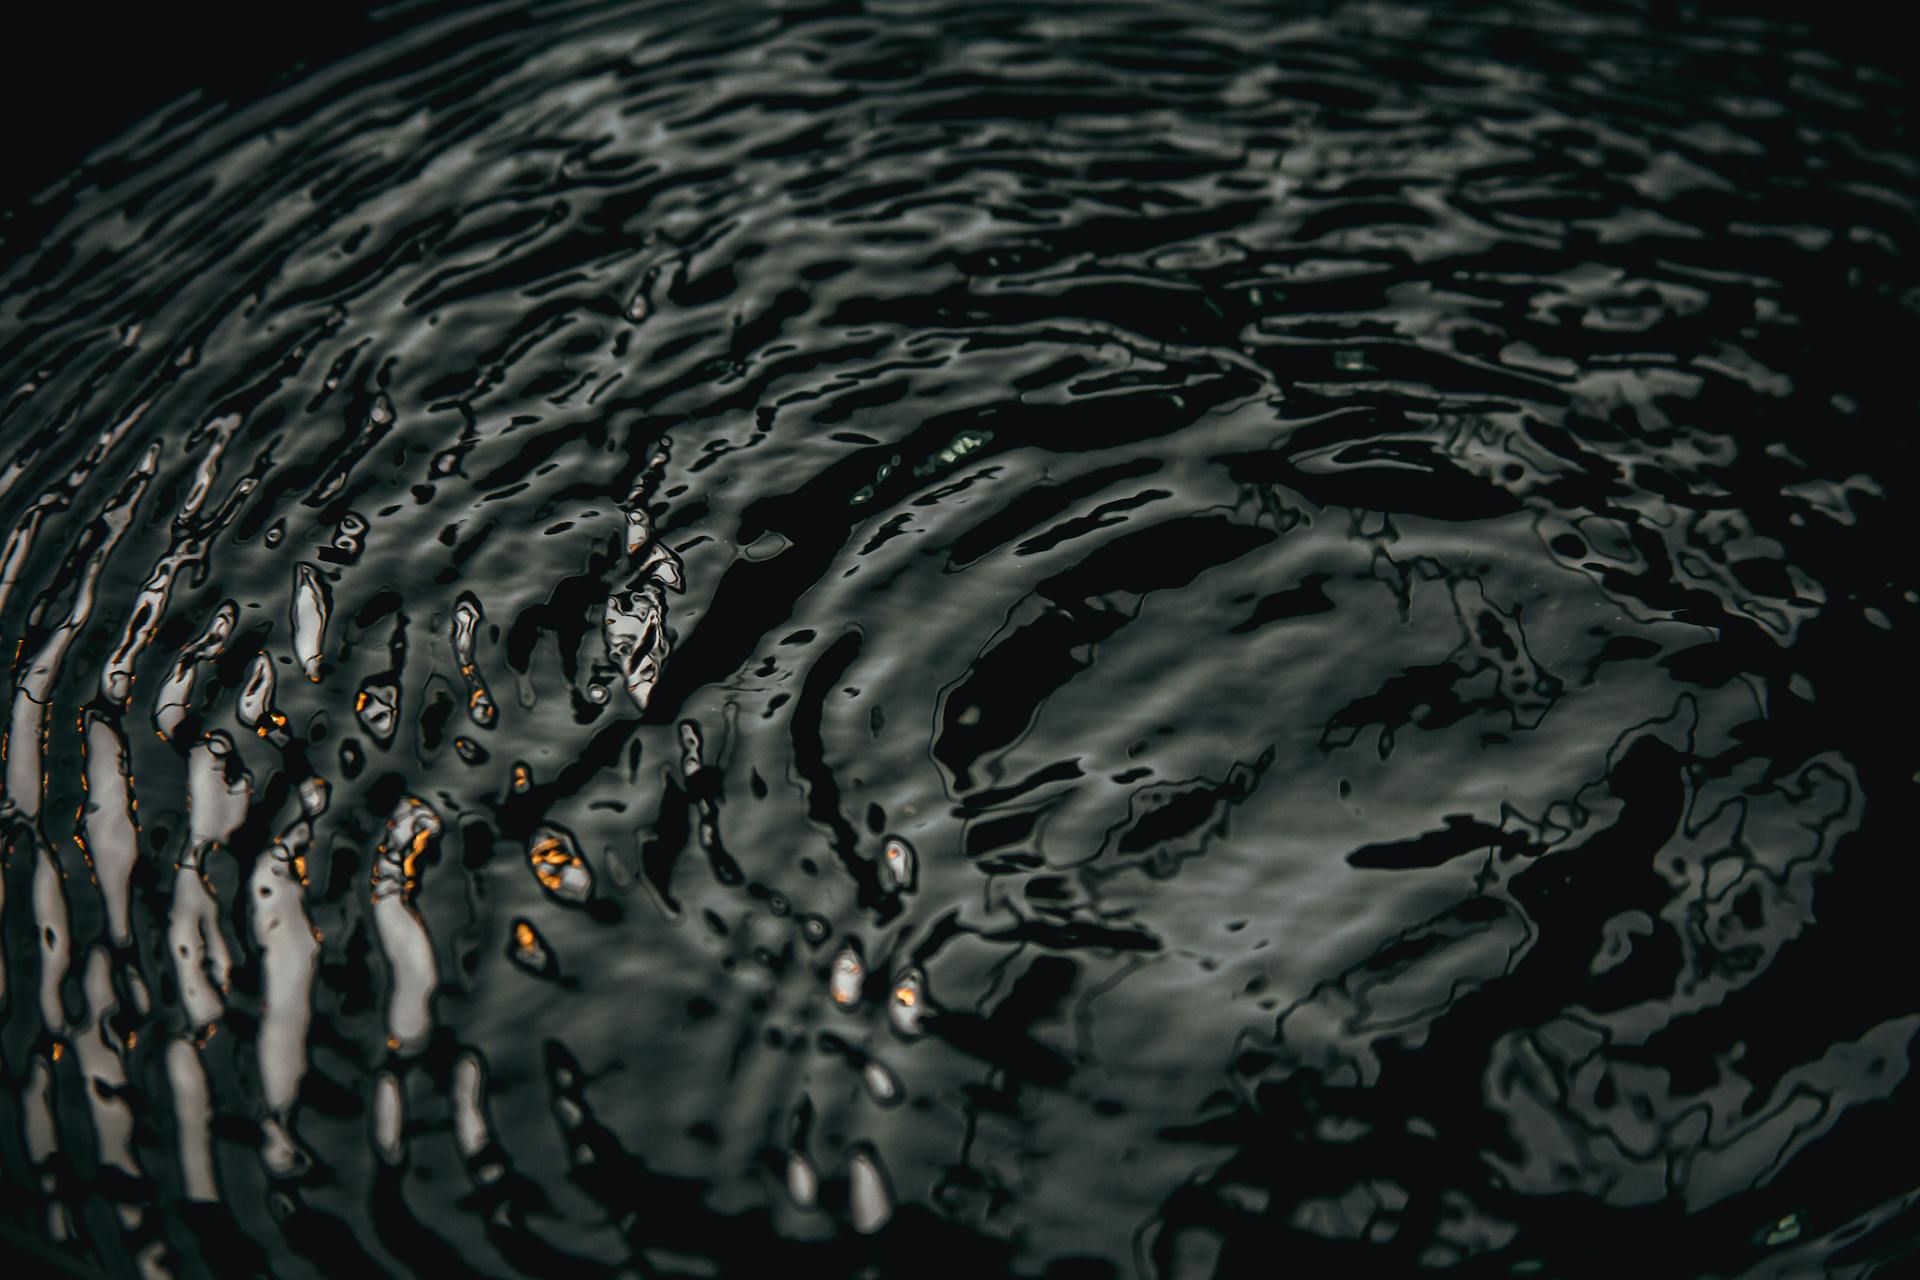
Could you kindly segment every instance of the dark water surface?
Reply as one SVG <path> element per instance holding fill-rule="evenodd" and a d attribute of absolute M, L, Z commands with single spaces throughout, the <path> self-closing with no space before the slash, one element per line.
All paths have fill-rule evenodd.
<path fill-rule="evenodd" d="M 390 41 L 247 105 L 162 111 L 32 205 L 0 259 L 0 621 L 12 663 L 5 750 L 0 1256 L 14 1276 L 855 1276 L 1896 1275 L 1920 1234 L 1913 869 L 1917 776 L 1910 470 L 1920 279 L 1907 263 L 1920 197 L 1902 82 L 1787 26 L 1593 5 L 866 3 L 499 7 L 397 18 Z"/>

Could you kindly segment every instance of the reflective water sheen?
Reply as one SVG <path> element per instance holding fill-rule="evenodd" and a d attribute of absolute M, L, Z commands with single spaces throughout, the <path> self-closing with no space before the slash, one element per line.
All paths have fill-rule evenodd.
<path fill-rule="evenodd" d="M 0 621 L 12 661 L 5 749 L 0 1251 L 50 1272 L 160 1276 L 1100 1276 L 1874 1274 L 1920 1234 L 1911 814 L 1917 809 L 1909 436 L 1920 285 L 1907 259 L 1920 202 L 1902 84 L 1787 26 L 1570 5 L 869 2 L 413 11 L 384 45 L 246 106 L 163 111 L 38 201 L 0 266 Z"/>

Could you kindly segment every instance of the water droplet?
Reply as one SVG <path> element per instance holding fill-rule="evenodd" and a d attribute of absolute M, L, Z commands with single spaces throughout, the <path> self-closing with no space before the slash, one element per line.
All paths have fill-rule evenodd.
<path fill-rule="evenodd" d="M 303 780 L 298 787 L 298 797 L 303 814 L 310 820 L 318 817 L 325 812 L 329 804 L 330 788 L 325 779 L 316 775 Z"/>
<path fill-rule="evenodd" d="M 609 597 L 603 622 L 603 634 L 608 656 L 622 673 L 624 684 L 637 709 L 645 711 L 670 650 L 670 641 L 665 627 L 666 605 L 658 585 L 649 581 L 638 590 Z"/>
<path fill-rule="evenodd" d="M 478 1056 L 468 1051 L 455 1062 L 452 1085 L 452 1118 L 456 1144 L 464 1159 L 472 1160 L 485 1148 L 490 1139 L 484 1108 L 485 1075 Z"/>
<path fill-rule="evenodd" d="M 889 994 L 888 1011 L 890 1024 L 903 1035 L 913 1036 L 918 1034 L 920 1023 L 926 1012 L 925 982 L 923 973 L 917 968 L 909 968 L 901 973 L 895 981 Z"/>
<path fill-rule="evenodd" d="M 870 1095 L 882 1106 L 890 1106 L 900 1101 L 903 1094 L 902 1086 L 897 1076 L 886 1064 L 874 1058 L 869 1058 L 861 1067 L 862 1080 Z"/>
<path fill-rule="evenodd" d="M 391 1072 L 382 1072 L 376 1078 L 373 1091 L 372 1122 L 372 1140 L 375 1151 L 383 1161 L 389 1164 L 398 1164 L 405 1155 L 403 1142 L 404 1104 L 398 1079 Z"/>
<path fill-rule="evenodd" d="M 582 905 L 592 896 L 594 883 L 592 871 L 581 854 L 572 834 L 556 827 L 541 827 L 529 841 L 528 858 L 531 869 L 543 889 L 559 901 L 572 905 Z"/>
<path fill-rule="evenodd" d="M 470 593 L 464 593 L 455 606 L 451 631 L 451 640 L 457 666 L 467 686 L 467 706 L 470 719 L 478 726 L 490 728 L 496 717 L 496 706 L 477 665 L 476 650 L 478 628 L 483 617 L 478 600 Z"/>
<path fill-rule="evenodd" d="M 835 1003 L 844 1008 L 852 1007 L 859 1000 L 864 980 L 864 964 L 857 944 L 850 939 L 835 956 L 831 964 L 829 983 L 829 992 Z"/>
<path fill-rule="evenodd" d="M 381 682 L 367 684 L 356 694 L 355 713 L 361 724 L 378 745 L 385 747 L 391 744 L 396 732 L 399 715 L 399 689 L 390 683 Z"/>
<path fill-rule="evenodd" d="M 795 1206 L 802 1209 L 811 1209 L 817 1206 L 819 1183 L 818 1174 L 811 1161 L 802 1151 L 789 1152 L 786 1168 L 786 1184 L 789 1197 Z"/>
<path fill-rule="evenodd" d="M 372 907 L 376 934 L 389 970 L 386 1015 L 389 1047 L 399 1054 L 413 1055 L 425 1048 L 432 1032 L 432 1003 L 438 984 L 436 953 L 424 921 L 410 904 L 418 882 L 423 857 L 443 828 L 440 817 L 429 805 L 415 797 L 403 796 L 397 804 L 375 855 L 372 882 Z"/>
<path fill-rule="evenodd" d="M 653 524 L 649 512 L 643 507 L 634 507 L 627 510 L 624 515 L 626 547 L 629 555 L 637 555 L 651 543 L 653 535 Z"/>
<path fill-rule="evenodd" d="M 883 863 L 888 877 L 897 889 L 909 893 L 915 888 L 917 877 L 917 856 L 911 845 L 898 836 L 886 841 L 883 851 Z"/>
<path fill-rule="evenodd" d="M 851 1224 L 859 1234 L 873 1234 L 885 1226 L 893 1214 L 893 1196 L 877 1152 L 870 1146 L 863 1144 L 853 1150 L 849 1158 L 849 1208 Z"/>
<path fill-rule="evenodd" d="M 510 925 L 508 951 L 509 959 L 527 971 L 541 977 L 555 977 L 558 972 L 557 958 L 544 938 L 530 921 L 517 917 Z"/>
<path fill-rule="evenodd" d="M 285 723 L 285 719 L 274 707 L 277 677 L 273 662 L 267 653 L 262 652 L 254 658 L 236 704 L 236 718 L 241 725 L 264 738 Z"/>
<path fill-rule="evenodd" d="M 303 673 L 311 683 L 321 680 L 324 639 L 332 608 L 330 589 L 312 564 L 301 563 L 296 567 L 294 596 L 291 611 L 294 652 Z"/>

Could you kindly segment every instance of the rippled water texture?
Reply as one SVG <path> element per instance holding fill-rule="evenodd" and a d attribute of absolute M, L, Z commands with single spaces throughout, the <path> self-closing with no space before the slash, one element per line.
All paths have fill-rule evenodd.
<path fill-rule="evenodd" d="M 1853 1276 L 1885 1271 L 1920 1235 L 1911 815 L 1917 810 L 1911 535 L 1916 173 L 1900 84 L 1790 27 L 1557 6 L 874 3 L 545 8 L 403 18 L 389 43 L 242 108 L 175 107 L 107 149 L 34 206 L 45 231 L 0 266 L 0 613 L 7 651 L 0 1249 L 34 1268 L 177 1276 L 1376 1276 L 1456 1266 L 1468 1275 Z"/>

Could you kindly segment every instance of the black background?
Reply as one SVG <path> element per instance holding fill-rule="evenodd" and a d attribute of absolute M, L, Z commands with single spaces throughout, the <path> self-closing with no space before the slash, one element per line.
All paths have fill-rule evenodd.
<path fill-rule="evenodd" d="M 0 216 L 23 213 L 34 197 L 71 172 L 94 150 L 154 111 L 194 91 L 231 103 L 253 100 L 306 69 L 332 62 L 376 41 L 417 6 L 376 5 L 350 0 L 280 6 L 208 0 L 176 5 L 102 5 L 53 2 L 14 5 L 0 22 L 0 134 Z"/>

